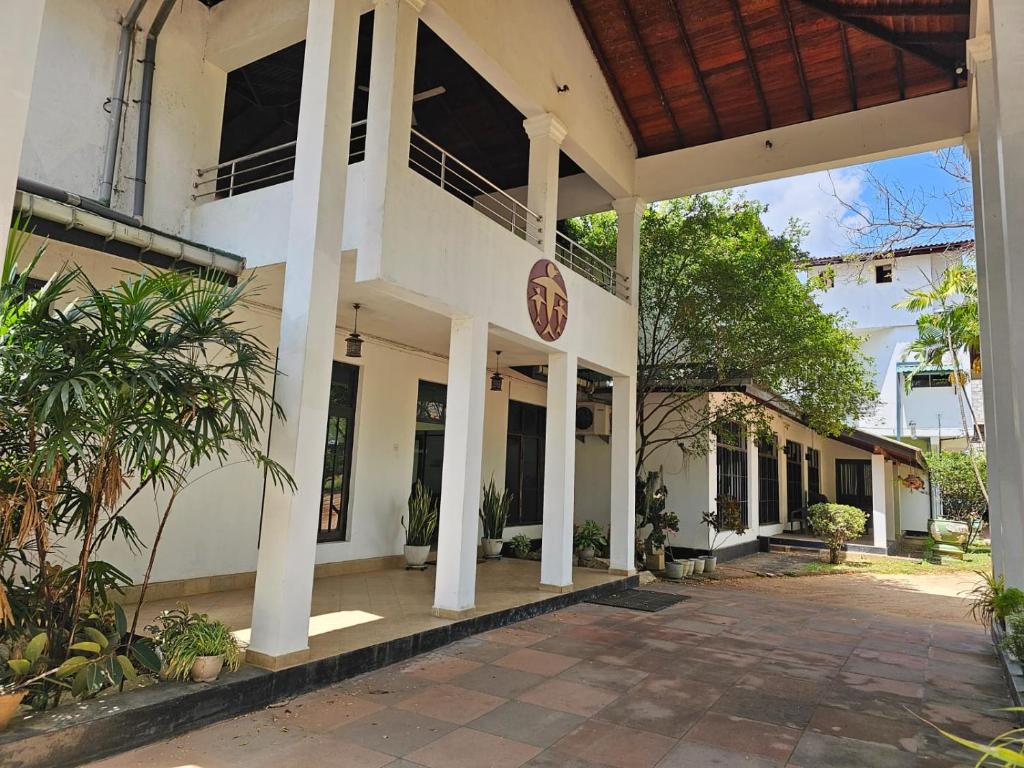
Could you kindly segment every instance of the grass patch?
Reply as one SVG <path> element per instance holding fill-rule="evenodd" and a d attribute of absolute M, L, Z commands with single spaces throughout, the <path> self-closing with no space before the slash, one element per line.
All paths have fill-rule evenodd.
<path fill-rule="evenodd" d="M 990 546 L 978 544 L 972 546 L 962 561 L 956 561 L 939 565 L 921 559 L 900 557 L 876 558 L 844 562 L 836 565 L 823 562 L 815 562 L 804 564 L 801 569 L 801 575 L 864 573 L 909 575 L 928 575 L 979 570 L 990 573 L 992 567 Z"/>

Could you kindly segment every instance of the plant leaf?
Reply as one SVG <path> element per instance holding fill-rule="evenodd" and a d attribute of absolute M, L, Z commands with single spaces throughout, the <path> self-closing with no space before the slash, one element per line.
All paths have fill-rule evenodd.
<path fill-rule="evenodd" d="M 96 655 L 100 653 L 101 648 L 96 642 L 86 641 L 81 641 L 70 646 L 69 650 L 76 651 L 80 651 Z"/>
<path fill-rule="evenodd" d="M 31 663 L 26 659 L 10 659 L 7 663 L 11 670 L 18 675 L 27 675 L 31 670 Z"/>
<path fill-rule="evenodd" d="M 85 657 L 77 656 L 72 656 L 62 663 L 55 672 L 55 675 L 60 678 L 68 677 L 76 673 L 84 665 L 89 662 Z"/>
<path fill-rule="evenodd" d="M 130 681 L 136 679 L 137 674 L 133 664 L 127 656 L 122 655 L 118 655 L 114 657 L 119 665 L 125 678 Z"/>
<path fill-rule="evenodd" d="M 108 640 L 106 636 L 96 628 L 92 627 L 83 627 L 83 632 L 87 635 L 98 645 L 101 650 L 106 649 L 108 645 Z"/>
<path fill-rule="evenodd" d="M 161 666 L 161 661 L 151 643 L 146 641 L 137 641 L 131 645 L 131 653 L 135 660 L 139 662 L 145 668 L 153 672 L 159 673 Z"/>
<path fill-rule="evenodd" d="M 115 627 L 119 637 L 124 635 L 128 629 L 127 619 L 123 607 L 116 602 L 113 607 L 115 622 Z"/>
<path fill-rule="evenodd" d="M 24 658 L 28 660 L 33 665 L 40 657 L 47 644 L 48 640 L 46 633 L 42 632 L 33 637 L 26 646 L 24 654 Z"/>

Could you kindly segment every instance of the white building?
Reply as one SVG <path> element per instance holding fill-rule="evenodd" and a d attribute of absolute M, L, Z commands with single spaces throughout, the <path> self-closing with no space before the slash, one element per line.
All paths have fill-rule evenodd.
<path fill-rule="evenodd" d="M 916 373 L 917 363 L 906 352 L 918 335 L 916 324 L 919 313 L 894 306 L 908 297 L 908 291 L 922 289 L 939 280 L 949 265 L 961 262 L 965 251 L 975 247 L 972 241 L 906 247 L 876 256 L 815 258 L 811 260 L 807 273 L 819 276 L 826 286 L 817 292 L 817 301 L 825 311 L 844 314 L 863 338 L 863 352 L 873 359 L 875 367 L 874 383 L 880 394 L 877 409 L 859 422 L 856 426 L 872 433 L 903 439 L 919 439 L 929 448 L 955 448 L 964 444 L 964 431 L 957 393 L 952 383 L 953 364 Z M 970 357 L 964 353 L 958 362 L 961 370 L 969 375 L 972 369 Z M 975 429 L 972 412 L 966 412 L 969 434 Z M 979 423 L 984 420 L 979 408 Z"/>
<path fill-rule="evenodd" d="M 400 519 L 414 474 L 441 486 L 441 515 L 432 608 L 438 618 L 464 617 L 476 604 L 479 485 L 493 476 L 518 490 L 514 529 L 544 540 L 537 586 L 560 592 L 572 588 L 571 527 L 594 498 L 607 504 L 613 574 L 633 573 L 636 316 L 639 217 L 644 203 L 966 142 L 974 156 L 985 353 L 989 435 L 998 567 L 1013 584 L 1024 586 L 1021 450 L 1024 328 L 1013 290 L 1024 283 L 1024 262 L 1010 257 L 1012 243 L 1024 242 L 1024 156 L 1024 4 L 1008 0 L 940 0 L 894 24 L 883 8 L 793 3 L 790 24 L 777 13 L 740 10 L 702 17 L 703 4 L 630 0 L 630 13 L 589 0 L 7 0 L 0 35 L 6 63 L 0 75 L 0 207 L 30 214 L 38 235 L 52 238 L 43 271 L 73 260 L 100 283 L 143 261 L 169 267 L 208 262 L 231 274 L 255 273 L 265 288 L 246 316 L 279 352 L 278 398 L 288 418 L 269 432 L 270 451 L 297 479 L 295 494 L 265 486 L 258 470 L 234 465 L 196 485 L 167 534 L 154 578 L 186 592 L 254 586 L 250 658 L 275 669 L 308 659 L 313 575 L 394 565 L 403 545 Z M 611 208 L 619 214 L 617 263 L 606 265 L 556 233 L 557 220 Z M 579 381 L 611 380 L 610 442 L 575 440 Z M 107 555 L 138 578 L 142 559 L 116 546 Z M 364 344 L 359 358 L 346 355 L 356 305 Z M 135 521 L 144 541 L 152 538 L 152 514 L 141 508 Z M 908 43 L 900 35 L 929 33 L 932 23 L 944 33 Z M 502 390 L 490 391 L 488 379 L 500 364 Z M 877 530 L 890 527 L 886 506 L 879 509 Z"/>

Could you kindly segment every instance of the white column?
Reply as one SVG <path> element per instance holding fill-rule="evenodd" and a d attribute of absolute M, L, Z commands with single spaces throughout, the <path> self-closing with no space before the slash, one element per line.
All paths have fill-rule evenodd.
<path fill-rule="evenodd" d="M 616 270 L 622 275 L 628 289 L 629 303 L 636 307 L 639 301 L 640 249 L 640 239 L 642 219 L 646 204 L 641 198 L 636 197 L 618 198 L 612 203 L 617 215 L 617 231 Z"/>
<path fill-rule="evenodd" d="M 5 254 L 9 235 L 9 222 L 11 218 L 29 109 L 29 105 L 36 65 L 37 54 L 45 6 L 45 0 L 20 1 L 4 3 L 3 23 L 0 27 L 0 48 L 4 53 L 4 65 L 0 69 L 0 97 L 4 106 L 0 111 L 0 223 L 0 254 Z"/>
<path fill-rule="evenodd" d="M 379 274 L 384 250 L 385 214 L 389 186 L 408 170 L 418 26 L 425 0 L 374 0 L 374 15 L 365 148 L 365 188 L 366 236 L 357 266 L 359 279 L 369 278 Z"/>
<path fill-rule="evenodd" d="M 566 126 L 551 112 L 525 119 L 524 128 L 530 140 L 527 205 L 533 212 L 541 216 L 541 245 L 543 253 L 549 258 L 554 259 L 556 226 L 558 218 L 559 157 L 561 144 L 566 135 Z"/>
<path fill-rule="evenodd" d="M 452 319 L 451 330 L 440 509 L 437 565 L 433 614 L 445 618 L 459 618 L 474 608 L 481 476 L 487 369 L 488 322 L 480 317 L 458 317 Z"/>
<path fill-rule="evenodd" d="M 572 586 L 572 567 L 575 459 L 575 414 L 577 398 L 577 357 L 571 353 L 551 353 L 549 357 L 547 387 L 542 549 L 541 588 L 551 591 L 569 591 Z"/>
<path fill-rule="evenodd" d="M 612 391 L 611 481 L 610 496 L 610 575 L 632 575 L 635 571 L 635 546 L 636 432 L 636 376 L 617 376 L 613 378 Z"/>
<path fill-rule="evenodd" d="M 286 417 L 274 425 L 269 453 L 291 473 L 297 486 L 294 492 L 267 484 L 257 569 L 249 659 L 270 667 L 286 665 L 308 651 L 308 637 L 330 382 L 334 347 L 351 113 L 359 16 L 356 2 L 348 0 L 310 0 L 283 299 L 276 395 Z"/>
<path fill-rule="evenodd" d="M 884 454 L 873 453 L 871 459 L 872 495 L 872 520 L 873 546 L 885 549 L 887 545 L 887 502 L 888 498 L 886 462 Z"/>
<path fill-rule="evenodd" d="M 748 468 L 748 531 L 758 536 L 760 527 L 759 516 L 759 460 L 757 441 L 753 430 L 747 429 L 746 434 L 746 441 Z"/>
<path fill-rule="evenodd" d="M 1024 413 L 1021 406 L 1024 390 L 1024 312 L 1018 297 L 1024 285 L 1024 262 L 1019 251 L 1024 240 L 1024 220 L 1019 213 L 1024 209 L 1024 91 L 1019 80 L 1024 69 L 1024 5 L 1016 0 L 990 0 L 992 32 L 992 81 L 994 96 L 987 116 L 981 111 L 987 106 L 979 102 L 979 136 L 982 160 L 982 191 L 990 325 L 994 347 L 1000 350 L 993 390 L 995 419 L 998 423 L 998 443 L 1001 454 L 997 461 L 998 498 L 1001 506 L 993 513 L 1001 530 L 1002 570 L 1009 585 L 1024 587 L 1024 508 L 1020 503 L 1024 496 L 1024 456 L 1020 445 L 1024 439 Z M 987 73 L 982 65 L 978 97 L 981 102 Z M 1006 293 L 1005 313 L 998 304 L 1004 297 L 996 297 L 997 286 Z M 1005 346 L 997 346 L 1004 321 L 1006 330 Z M 990 151 L 996 156 L 989 162 Z"/>
<path fill-rule="evenodd" d="M 789 522 L 788 501 L 788 472 L 787 459 L 785 451 L 785 438 L 782 437 L 776 451 L 779 498 L 779 518 L 783 531 L 787 530 Z"/>

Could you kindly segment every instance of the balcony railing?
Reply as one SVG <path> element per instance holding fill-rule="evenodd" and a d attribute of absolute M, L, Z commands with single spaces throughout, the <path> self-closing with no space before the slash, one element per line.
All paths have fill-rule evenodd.
<path fill-rule="evenodd" d="M 540 245 L 541 217 L 493 183 L 413 128 L 411 135 L 409 164 L 411 168 L 511 232 L 534 245 Z"/>
<path fill-rule="evenodd" d="M 616 271 L 614 266 L 561 232 L 556 232 L 555 256 L 557 261 L 614 295 L 625 300 L 629 300 L 629 286 L 627 277 Z"/>

